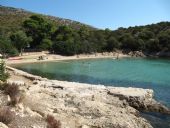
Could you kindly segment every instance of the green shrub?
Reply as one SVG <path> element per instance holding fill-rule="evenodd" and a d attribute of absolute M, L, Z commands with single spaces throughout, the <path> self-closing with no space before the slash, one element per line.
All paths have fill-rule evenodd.
<path fill-rule="evenodd" d="M 0 63 L 0 80 L 2 81 L 6 81 L 9 76 L 9 75 L 5 70 L 5 65 L 4 61 L 1 60 Z"/>
<path fill-rule="evenodd" d="M 11 40 L 5 37 L 0 36 L 0 54 L 2 54 L 4 58 L 5 57 L 11 56 L 15 56 L 19 55 L 18 51 L 12 44 Z"/>

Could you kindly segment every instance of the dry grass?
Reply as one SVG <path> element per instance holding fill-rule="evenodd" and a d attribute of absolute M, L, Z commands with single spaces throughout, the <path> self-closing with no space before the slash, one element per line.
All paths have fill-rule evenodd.
<path fill-rule="evenodd" d="M 4 108 L 0 108 L 0 122 L 1 122 L 7 125 L 10 124 L 11 121 L 14 120 L 14 113 L 11 111 L 10 111 L 9 107 L 2 107 Z"/>
<path fill-rule="evenodd" d="M 46 121 L 47 123 L 47 128 L 61 128 L 61 122 L 60 121 L 55 119 L 52 115 L 47 115 Z"/>
<path fill-rule="evenodd" d="M 5 88 L 5 93 L 10 96 L 11 100 L 11 104 L 14 105 L 18 104 L 20 101 L 20 91 L 18 85 L 14 84 L 10 85 L 7 85 Z"/>
<path fill-rule="evenodd" d="M 2 82 L 0 82 L 0 90 L 4 90 L 5 84 Z"/>

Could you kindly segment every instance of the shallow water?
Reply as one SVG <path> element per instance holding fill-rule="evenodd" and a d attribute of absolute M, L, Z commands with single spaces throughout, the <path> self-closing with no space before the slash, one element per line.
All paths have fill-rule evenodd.
<path fill-rule="evenodd" d="M 155 98 L 164 104 L 170 107 L 170 59 L 155 59 L 129 58 L 125 58 L 117 60 L 111 58 L 109 59 L 97 59 L 81 60 L 54 62 L 48 62 L 29 64 L 22 64 L 14 66 L 19 69 L 23 70 L 36 75 L 40 75 L 52 79 L 63 80 L 81 82 L 95 84 L 99 84 L 129 87 L 129 86 L 133 87 L 137 87 L 148 88 L 153 89 L 155 93 Z M 165 125 L 160 120 L 159 128 L 161 124 L 163 128 L 167 128 L 170 127 L 169 123 L 170 118 L 168 117 L 162 120 L 168 123 Z M 153 123 L 153 117 L 158 118 L 154 116 L 149 114 L 148 119 L 150 118 Z M 159 117 L 161 119 L 164 117 L 161 115 Z M 143 114 L 146 116 L 147 114 Z"/>

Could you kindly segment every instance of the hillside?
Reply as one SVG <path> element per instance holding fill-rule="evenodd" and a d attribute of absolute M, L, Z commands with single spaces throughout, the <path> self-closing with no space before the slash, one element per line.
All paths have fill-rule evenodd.
<path fill-rule="evenodd" d="M 11 28 L 12 29 L 21 28 L 21 25 L 23 21 L 31 16 L 32 15 L 37 13 L 30 12 L 23 9 L 19 9 L 11 7 L 7 7 L 3 6 L 0 5 L 0 27 L 6 28 L 7 29 Z M 55 23 L 55 24 L 60 26 L 62 25 L 66 25 L 72 27 L 74 29 L 78 29 L 83 26 L 87 27 L 91 29 L 94 29 L 94 27 L 88 25 L 75 21 L 52 16 L 44 15 L 41 14 L 43 17 L 48 19 Z"/>
<path fill-rule="evenodd" d="M 126 28 L 120 28 L 114 31 L 107 29 L 103 30 L 95 28 L 85 24 L 79 22 L 41 14 L 37 15 L 36 13 L 31 12 L 20 9 L 9 7 L 0 6 L 0 53 L 4 55 L 15 55 L 20 54 L 27 48 L 28 50 L 32 49 L 37 50 L 48 50 L 53 53 L 57 54 L 66 55 L 72 55 L 86 53 L 107 52 L 111 52 L 119 50 L 129 54 L 129 52 L 139 51 L 147 55 L 170 56 L 170 22 L 167 21 L 143 26 L 138 26 Z"/>

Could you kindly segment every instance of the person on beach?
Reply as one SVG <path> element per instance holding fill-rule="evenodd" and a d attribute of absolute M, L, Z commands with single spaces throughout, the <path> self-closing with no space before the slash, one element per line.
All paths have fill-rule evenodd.
<path fill-rule="evenodd" d="M 119 52 L 118 54 L 116 59 L 119 59 Z"/>

